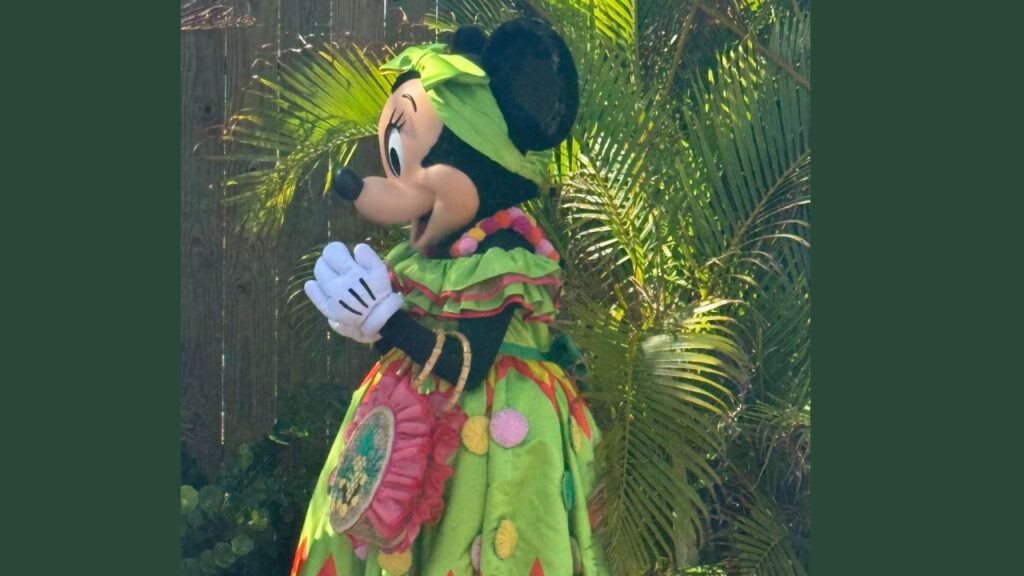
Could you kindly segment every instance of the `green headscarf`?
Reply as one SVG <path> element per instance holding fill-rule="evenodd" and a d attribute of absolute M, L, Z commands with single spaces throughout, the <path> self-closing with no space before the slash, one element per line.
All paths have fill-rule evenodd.
<path fill-rule="evenodd" d="M 489 79 L 483 69 L 464 56 L 445 53 L 446 44 L 431 44 L 408 48 L 381 67 L 382 71 L 400 73 L 416 70 L 434 108 L 445 125 L 457 136 L 473 148 L 510 171 L 541 185 L 546 182 L 549 153 L 531 151 L 523 156 L 508 137 L 508 127 L 489 87 Z"/>

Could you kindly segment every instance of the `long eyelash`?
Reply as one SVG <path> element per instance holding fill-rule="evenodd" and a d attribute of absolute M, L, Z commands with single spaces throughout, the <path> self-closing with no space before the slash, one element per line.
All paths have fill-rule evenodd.
<path fill-rule="evenodd" d="M 391 127 L 395 127 L 400 130 L 405 125 L 404 118 L 404 111 L 399 115 L 396 120 L 395 116 L 398 110 L 396 106 L 393 110 L 386 129 L 390 129 Z"/>

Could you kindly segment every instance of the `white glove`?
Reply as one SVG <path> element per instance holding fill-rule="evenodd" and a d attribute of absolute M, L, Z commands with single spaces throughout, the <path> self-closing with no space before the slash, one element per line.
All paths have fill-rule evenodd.
<path fill-rule="evenodd" d="M 400 309 L 404 299 L 392 290 L 387 267 L 377 254 L 366 244 L 356 245 L 353 258 L 344 244 L 333 242 L 326 246 L 314 269 L 315 280 L 308 281 L 304 287 L 306 294 L 328 320 L 336 332 L 362 342 L 379 340 L 379 331 L 389 318 Z"/>
<path fill-rule="evenodd" d="M 348 325 L 339 323 L 333 320 L 328 320 L 329 325 L 335 332 L 360 343 L 369 344 L 374 343 L 382 337 L 379 334 L 370 336 L 364 334 L 359 326 Z"/>

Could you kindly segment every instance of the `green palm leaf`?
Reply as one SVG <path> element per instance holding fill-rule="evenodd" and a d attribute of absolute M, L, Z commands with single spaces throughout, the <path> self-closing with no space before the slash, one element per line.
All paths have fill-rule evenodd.
<path fill-rule="evenodd" d="M 424 17 L 424 22 L 431 28 L 439 32 L 453 32 L 461 25 L 473 24 L 479 26 L 489 33 L 502 23 L 522 14 L 508 3 L 502 0 L 439 0 L 436 15 L 429 13 Z"/>
<path fill-rule="evenodd" d="M 610 567 L 615 574 L 639 574 L 657 559 L 673 559 L 682 542 L 703 531 L 702 519 L 708 512 L 701 489 L 719 482 L 709 457 L 721 450 L 723 440 L 719 423 L 734 407 L 733 383 L 746 381 L 749 369 L 744 352 L 736 344 L 730 318 L 719 313 L 730 302 L 718 301 L 685 307 L 671 321 L 654 329 L 641 329 L 601 303 L 581 300 L 570 314 L 576 320 L 569 332 L 585 351 L 592 376 L 590 397 L 607 411 L 603 441 L 597 446 L 602 508 L 600 532 Z"/>
<path fill-rule="evenodd" d="M 525 4 L 536 14 L 548 20 L 557 29 L 566 40 L 575 56 L 587 53 L 599 46 L 604 49 L 616 49 L 633 52 L 636 44 L 636 4 L 634 0 L 525 0 Z"/>
<path fill-rule="evenodd" d="M 278 60 L 277 78 L 256 75 L 251 90 L 258 98 L 256 105 L 233 114 L 224 133 L 224 139 L 229 143 L 241 145 L 242 152 L 225 155 L 224 159 L 249 163 L 252 169 L 245 173 L 227 178 L 224 182 L 230 201 L 241 206 L 241 225 L 251 233 L 272 233 L 279 230 L 296 189 L 321 163 L 348 162 L 359 139 L 375 135 L 378 114 L 389 93 L 389 84 L 378 70 L 377 63 L 356 47 L 325 44 L 319 47 L 309 46 L 287 52 Z"/>
<path fill-rule="evenodd" d="M 695 87 L 695 102 L 685 113 L 691 143 L 685 162 L 679 165 L 689 186 L 688 210 L 682 210 L 694 232 L 690 239 L 707 266 L 717 269 L 718 279 L 741 275 L 752 279 L 763 275 L 759 271 L 781 271 L 776 259 L 786 240 L 810 247 L 807 239 L 811 152 L 809 135 L 810 95 L 791 77 L 778 73 L 746 42 L 720 56 L 717 73 L 709 72 L 707 81 L 699 81 Z M 783 20 L 774 26 L 770 45 L 809 78 L 809 26 L 804 18 Z"/>
<path fill-rule="evenodd" d="M 729 573 L 739 576 L 805 576 L 807 571 L 793 549 L 789 530 L 781 513 L 768 504 L 765 498 L 754 493 L 746 514 L 735 519 L 730 537 L 730 557 L 726 564 Z"/>

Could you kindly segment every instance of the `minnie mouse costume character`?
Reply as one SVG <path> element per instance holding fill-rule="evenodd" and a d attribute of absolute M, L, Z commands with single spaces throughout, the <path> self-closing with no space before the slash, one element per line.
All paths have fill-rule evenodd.
<path fill-rule="evenodd" d="M 397 75 L 380 118 L 378 135 L 386 176 L 360 178 L 348 167 L 335 173 L 332 187 L 368 219 L 381 224 L 413 223 L 411 237 L 381 258 L 365 243 L 351 251 L 336 241 L 326 246 L 305 291 L 336 332 L 360 342 L 374 344 L 382 356 L 355 394 L 312 495 L 291 575 L 553 576 L 596 575 L 606 572 L 592 536 L 593 459 L 599 431 L 573 380 L 549 356 L 549 327 L 558 311 L 561 286 L 559 256 L 533 219 L 516 205 L 534 197 L 546 180 L 549 151 L 567 137 L 578 109 L 578 78 L 573 60 L 563 40 L 546 24 L 530 18 L 503 23 L 489 38 L 479 27 L 460 27 L 449 46 L 438 44 L 408 48 L 382 68 Z M 364 484 L 368 474 L 389 492 L 369 506 L 378 525 L 401 500 L 423 493 L 394 479 L 394 469 L 408 465 L 398 440 L 388 450 L 389 462 L 348 455 L 345 444 L 364 443 L 372 453 L 374 439 L 352 429 L 355 422 L 378 418 L 389 434 L 400 435 L 404 406 L 425 406 L 421 394 L 450 394 L 456 381 L 465 386 L 448 423 L 454 432 L 434 434 L 426 474 L 435 494 L 421 520 L 383 547 L 349 533 L 337 533 L 337 474 L 352 474 L 353 458 L 360 468 L 354 473 Z M 383 384 L 409 364 L 433 373 L 403 395 L 402 388 Z M 390 422 L 376 408 L 383 394 L 393 406 Z"/>

